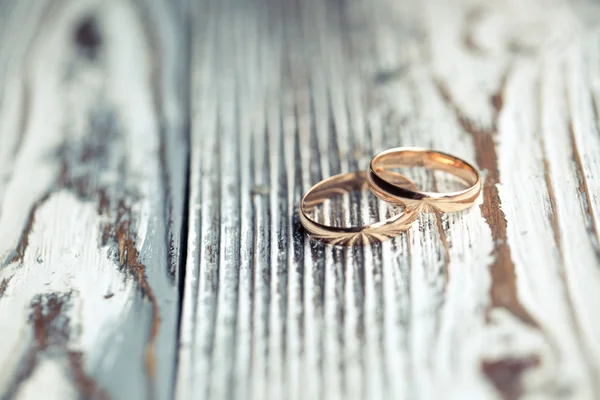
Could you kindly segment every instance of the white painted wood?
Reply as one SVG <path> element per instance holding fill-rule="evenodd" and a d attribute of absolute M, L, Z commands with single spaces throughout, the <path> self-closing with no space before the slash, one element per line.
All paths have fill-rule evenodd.
<path fill-rule="evenodd" d="M 232 1 L 194 3 L 191 66 L 191 181 L 190 217 L 177 398 L 354 398 L 559 398 L 590 399 L 598 397 L 597 319 L 592 314 L 600 305 L 598 267 L 598 133 L 596 110 L 598 102 L 598 8 L 589 2 L 543 1 L 350 1 L 342 2 L 257 0 L 251 3 Z M 337 249 L 307 240 L 298 224 L 297 209 L 301 194 L 320 179 L 336 173 L 364 169 L 374 152 L 400 145 L 423 146 L 448 151 L 480 166 L 487 183 L 483 194 L 474 208 L 456 215 L 422 215 L 409 232 L 392 241 L 364 249 Z M 414 177 L 423 186 L 449 187 L 443 176 L 422 174 Z M 364 196 L 359 201 L 364 212 L 378 211 Z M 346 203 L 346 221 L 353 222 Z"/>
<path fill-rule="evenodd" d="M 311 399 L 517 399 L 561 398 L 592 399 L 600 397 L 600 323 L 595 315 L 600 303 L 600 138 L 598 115 L 600 100 L 600 8 L 591 1 L 535 0 L 321 1 L 317 0 L 85 1 L 3 0 L 0 9 L 0 398 L 44 398 Z M 389 242 L 365 248 L 337 249 L 307 239 L 296 214 L 302 194 L 317 181 L 333 174 L 364 169 L 375 152 L 400 145 L 432 147 L 458 155 L 479 166 L 485 178 L 484 192 L 474 207 L 460 214 L 422 215 L 410 231 Z M 370 214 L 382 217 L 390 210 L 364 193 L 325 208 L 323 219 L 357 223 Z M 453 184 L 442 175 L 413 171 L 413 179 L 424 187 L 443 190 Z"/>
<path fill-rule="evenodd" d="M 0 16 L 2 31 L 0 46 L 0 283 L 0 398 L 96 398 L 100 399 L 169 398 L 175 373 L 175 349 L 178 314 L 177 273 L 185 178 L 168 179 L 186 170 L 183 128 L 185 105 L 174 83 L 183 77 L 176 61 L 162 61 L 161 57 L 177 55 L 177 12 L 164 2 L 88 1 L 2 2 L 9 11 Z M 160 35 L 160 41 L 147 34 L 150 30 Z M 149 15 L 163 14 L 151 24 Z M 169 248 L 174 237 L 178 246 Z M 167 140 L 163 136 L 165 131 L 173 137 Z"/>

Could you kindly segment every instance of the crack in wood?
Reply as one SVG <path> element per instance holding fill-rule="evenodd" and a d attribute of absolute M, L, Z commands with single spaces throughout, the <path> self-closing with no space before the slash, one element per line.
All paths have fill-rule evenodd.
<path fill-rule="evenodd" d="M 0 283 L 0 297 L 1 299 L 5 292 L 11 279 L 10 277 L 8 278 L 4 278 Z"/>
<path fill-rule="evenodd" d="M 583 164 L 576 141 L 574 129 L 572 121 L 569 121 L 568 128 L 569 135 L 573 152 L 572 155 L 578 182 L 578 190 L 584 216 L 590 234 L 590 238 L 595 255 L 600 261 L 600 246 L 599 242 L 600 238 L 598 228 L 595 221 L 591 197 L 588 187 L 587 179 L 585 175 Z"/>
<path fill-rule="evenodd" d="M 551 226 L 553 231 L 554 239 L 558 249 L 559 255 L 562 261 L 564 261 L 564 257 L 560 235 L 560 230 L 555 195 L 553 186 L 550 175 L 549 163 L 546 154 L 544 140 L 542 136 L 539 143 L 542 150 L 543 156 L 544 177 L 548 193 L 549 209 L 549 217 Z"/>
<path fill-rule="evenodd" d="M 509 75 L 507 70 L 501 80 L 500 89 L 492 95 L 490 100 L 494 110 L 494 114 L 490 128 L 479 126 L 469 119 L 454 101 L 449 90 L 442 81 L 435 79 L 434 82 L 441 97 L 449 108 L 453 111 L 463 130 L 471 136 L 475 145 L 476 159 L 479 168 L 486 170 L 488 174 L 483 187 L 483 202 L 480 206 L 481 212 L 489 227 L 494 241 L 494 246 L 492 254 L 494 260 L 490 268 L 492 278 L 491 295 L 491 307 L 502 307 L 508 310 L 528 325 L 539 328 L 538 324 L 520 302 L 517 296 L 515 266 L 511 256 L 511 251 L 507 241 L 507 224 L 497 186 L 501 181 L 494 139 L 498 129 L 498 120 L 504 104 L 503 91 Z"/>
<path fill-rule="evenodd" d="M 19 262 L 22 263 L 24 255 L 29 243 L 29 236 L 33 227 L 37 210 L 49 197 L 51 193 L 47 193 L 34 203 L 29 212 L 22 231 L 14 251 L 7 258 L 1 265 L 6 266 L 10 264 Z"/>

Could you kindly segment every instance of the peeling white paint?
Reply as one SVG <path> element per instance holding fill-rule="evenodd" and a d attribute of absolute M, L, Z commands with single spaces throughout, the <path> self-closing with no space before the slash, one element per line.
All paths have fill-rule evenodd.
<path fill-rule="evenodd" d="M 97 213 L 95 204 L 81 201 L 68 192 L 56 192 L 38 208 L 34 224 L 29 235 L 29 243 L 22 262 L 13 263 L 0 271 L 0 280 L 10 278 L 9 284 L 0 302 L 0 342 L 3 348 L 13 350 L 0 352 L 1 378 L 12 377 L 11 371 L 17 370 L 18 356 L 25 351 L 21 330 L 12 327 L 29 327 L 30 306 L 35 296 L 54 293 L 61 294 L 71 293 L 70 306 L 62 313 L 68 318 L 73 336 L 69 341 L 69 349 L 85 352 L 89 365 L 94 365 L 103 357 L 110 356 L 111 350 L 96 351 L 97 343 L 104 343 L 118 332 L 123 317 L 128 315 L 136 284 L 130 279 L 125 279 L 121 271 L 117 269 L 114 260 L 107 254 L 108 247 L 99 247 L 101 220 Z M 114 295 L 107 299 L 108 294 Z"/>

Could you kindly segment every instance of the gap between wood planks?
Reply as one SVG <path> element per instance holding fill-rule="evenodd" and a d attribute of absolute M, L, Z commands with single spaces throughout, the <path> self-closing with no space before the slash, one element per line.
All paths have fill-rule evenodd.
<path fill-rule="evenodd" d="M 188 150 L 186 164 L 186 175 L 184 195 L 184 201 L 182 219 L 181 233 L 180 238 L 181 242 L 180 249 L 181 255 L 179 259 L 178 282 L 178 300 L 177 323 L 175 346 L 176 346 L 174 371 L 171 392 L 172 398 L 176 398 L 176 391 L 179 368 L 180 352 L 179 353 L 181 325 L 183 313 L 184 293 L 187 259 L 187 255 L 189 232 L 189 218 L 190 196 L 190 171 L 191 165 L 189 145 L 190 145 L 190 129 L 189 96 L 186 105 L 186 121 L 185 126 Z"/>
<path fill-rule="evenodd" d="M 187 10 L 181 10 L 180 16 L 183 34 L 181 39 L 185 42 L 183 54 L 185 55 L 183 75 L 184 79 L 183 89 L 184 121 L 183 125 L 186 151 L 186 160 L 183 208 L 181 230 L 179 237 L 180 241 L 180 251 L 178 277 L 177 276 L 178 296 L 177 322 L 175 345 L 175 361 L 174 372 L 172 377 L 171 398 L 176 399 L 177 380 L 179 372 L 180 356 L 180 342 L 183 313 L 184 293 L 186 274 L 189 233 L 190 197 L 191 165 L 191 94 L 190 90 L 191 84 L 191 57 L 192 53 L 191 42 L 191 19 L 188 15 Z"/>

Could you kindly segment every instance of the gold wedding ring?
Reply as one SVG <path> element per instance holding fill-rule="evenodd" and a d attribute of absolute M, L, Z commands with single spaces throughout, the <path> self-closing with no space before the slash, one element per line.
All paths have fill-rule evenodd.
<path fill-rule="evenodd" d="M 406 147 L 387 150 L 376 155 L 371 161 L 368 171 L 339 174 L 317 183 L 303 196 L 300 207 L 300 221 L 312 237 L 318 238 L 335 245 L 366 245 L 394 237 L 410 228 L 420 212 L 453 212 L 463 210 L 473 205 L 481 191 L 482 185 L 480 175 L 476 168 L 459 158 L 442 152 L 419 148 L 410 148 Z M 383 221 L 363 226 L 351 227 L 329 226 L 316 221 L 314 217 L 315 207 L 336 196 L 357 190 L 367 188 L 383 201 L 404 207 L 403 211 Z M 442 193 L 419 191 L 411 180 L 392 170 L 404 167 L 422 167 L 428 169 L 443 171 L 453 175 L 466 185 L 465 189 L 452 192 Z"/>
<path fill-rule="evenodd" d="M 334 245 L 364 245 L 385 240 L 396 236 L 410 227 L 417 217 L 419 213 L 407 209 L 383 221 L 364 226 L 350 227 L 338 227 L 321 224 L 311 217 L 314 212 L 315 207 L 336 196 L 353 191 L 368 188 L 365 172 L 354 172 L 336 175 L 322 181 L 313 186 L 303 197 L 300 206 L 300 221 L 312 237 L 324 240 Z M 392 181 L 399 187 L 415 188 L 414 184 L 407 178 L 397 173 L 387 171 L 383 173 L 388 181 Z"/>
<path fill-rule="evenodd" d="M 390 149 L 377 154 L 371 161 L 367 174 L 367 178 L 371 191 L 378 197 L 387 202 L 404 204 L 407 208 L 422 212 L 430 212 L 434 211 L 451 212 L 463 210 L 473 205 L 481 190 L 482 185 L 479 173 L 472 165 L 456 157 L 442 152 L 419 148 L 406 148 Z M 426 192 L 396 185 L 388 180 L 385 175 L 392 169 L 402 167 L 423 167 L 427 169 L 440 170 L 452 174 L 468 186 L 464 189 L 459 191 L 444 193 Z"/>

